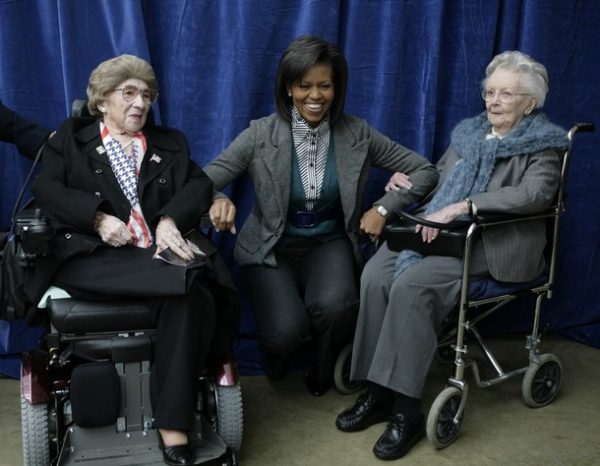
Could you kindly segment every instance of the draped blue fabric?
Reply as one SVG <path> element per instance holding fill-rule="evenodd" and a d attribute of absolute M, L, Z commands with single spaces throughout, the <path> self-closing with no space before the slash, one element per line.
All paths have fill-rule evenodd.
<path fill-rule="evenodd" d="M 160 123 L 183 130 L 188 137 L 194 160 L 203 165 L 215 157 L 253 119 L 267 115 L 274 110 L 273 93 L 276 68 L 283 50 L 292 39 L 303 34 L 315 34 L 340 45 L 349 61 L 349 84 L 345 111 L 366 119 L 385 134 L 436 161 L 446 148 L 452 128 L 461 120 L 483 110 L 479 89 L 485 66 L 498 51 L 520 49 L 548 66 L 550 90 L 545 109 L 551 120 L 565 127 L 582 120 L 600 122 L 600 4 L 594 0 L 160 0 L 89 0 L 82 2 L 71 0 L 0 0 L 0 100 L 6 105 L 54 130 L 67 116 L 73 98 L 84 98 L 88 75 L 100 61 L 122 53 L 132 53 L 149 60 L 157 73 L 161 93 L 154 110 Z M 600 180 L 599 134 L 584 134 L 576 139 L 568 185 L 567 211 L 561 237 L 558 284 L 555 298 L 543 305 L 550 328 L 600 348 Z M 31 163 L 18 155 L 13 146 L 0 143 L 0 223 L 7 226 L 13 203 Z M 252 191 L 246 178 L 227 189 L 239 208 L 241 222 L 252 203 Z M 374 170 L 365 201 L 378 197 L 389 174 Z M 231 255 L 234 238 L 225 234 L 216 238 L 235 271 Z M 504 330 L 520 330 L 524 323 L 518 319 L 497 324 Z M 242 328 L 251 328 L 253 322 L 246 308 Z"/>

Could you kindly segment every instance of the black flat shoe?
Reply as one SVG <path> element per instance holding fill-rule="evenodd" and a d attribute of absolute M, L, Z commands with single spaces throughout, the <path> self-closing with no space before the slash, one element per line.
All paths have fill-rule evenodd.
<path fill-rule="evenodd" d="M 351 432 L 360 431 L 365 429 L 374 424 L 385 421 L 390 419 L 391 415 L 391 403 L 382 401 L 377 398 L 375 394 L 367 391 L 359 396 L 355 404 L 350 408 L 339 414 L 336 420 L 336 425 L 341 431 Z"/>
<path fill-rule="evenodd" d="M 311 376 L 310 371 L 307 371 L 304 375 L 305 386 L 310 394 L 316 397 L 320 397 L 324 395 L 330 388 L 333 382 L 329 381 L 319 382 Z"/>
<path fill-rule="evenodd" d="M 161 435 L 159 433 L 159 448 L 162 452 L 164 464 L 174 466 L 183 466 L 196 464 L 195 463 L 194 453 L 189 444 L 177 445 L 166 447 L 164 446 Z"/>
<path fill-rule="evenodd" d="M 414 445 L 424 438 L 425 434 L 425 427 L 424 418 L 422 415 L 416 420 L 410 420 L 402 414 L 400 413 L 394 415 L 384 431 L 374 446 L 373 451 L 378 458 L 384 460 L 393 460 L 398 459 L 406 455 Z"/>

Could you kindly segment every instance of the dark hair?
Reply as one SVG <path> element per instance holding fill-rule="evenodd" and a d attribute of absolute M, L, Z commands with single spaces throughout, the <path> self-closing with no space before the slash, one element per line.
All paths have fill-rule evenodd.
<path fill-rule="evenodd" d="M 291 121 L 292 98 L 288 94 L 288 88 L 292 85 L 300 82 L 310 68 L 317 64 L 331 64 L 333 73 L 334 97 L 330 111 L 331 123 L 334 124 L 343 112 L 347 82 L 347 62 L 342 52 L 334 45 L 314 36 L 303 36 L 292 41 L 284 53 L 279 63 L 275 88 L 275 97 L 277 113 L 287 121 Z"/>

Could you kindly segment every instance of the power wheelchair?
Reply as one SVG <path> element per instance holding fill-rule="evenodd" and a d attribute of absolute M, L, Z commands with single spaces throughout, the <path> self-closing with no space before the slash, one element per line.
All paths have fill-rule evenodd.
<path fill-rule="evenodd" d="M 23 354 L 21 384 L 21 410 L 23 455 L 24 465 L 35 466 L 87 464 L 92 465 L 141 465 L 164 464 L 158 444 L 158 432 L 153 422 L 150 394 L 152 354 L 152 339 L 156 331 L 151 311 L 144 304 L 121 301 L 94 302 L 72 299 L 62 290 L 51 287 L 40 302 L 30 305 L 29 315 L 42 316 L 49 330 L 37 349 Z M 242 397 L 237 364 L 233 358 L 209 359 L 198 380 L 198 397 L 195 413 L 195 430 L 189 434 L 189 440 L 195 451 L 196 464 L 237 465 L 236 455 L 242 443 L 243 423 Z M 26 270 L 32 270 L 36 257 L 51 254 L 54 234 L 48 221 L 38 209 L 25 208 L 14 217 L 10 246 L 15 261 Z M 73 113 L 78 114 L 84 107 L 76 100 Z M 211 222 L 205 217 L 198 228 L 208 228 Z"/>
<path fill-rule="evenodd" d="M 463 273 L 459 304 L 442 326 L 438 339 L 438 348 L 436 359 L 454 364 L 454 374 L 448 380 L 446 386 L 433 401 L 426 422 L 427 438 L 435 448 L 442 449 L 452 444 L 459 434 L 464 418 L 464 413 L 469 390 L 469 383 L 465 378 L 465 370 L 470 367 L 476 384 L 480 387 L 488 387 L 523 374 L 521 393 L 524 401 L 528 406 L 535 408 L 546 406 L 554 400 L 560 387 L 562 376 L 562 366 L 558 357 L 553 354 L 540 352 L 540 324 L 542 300 L 552 298 L 556 276 L 560 221 L 565 209 L 565 184 L 571 151 L 570 147 L 562 155 L 560 180 L 555 201 L 550 209 L 535 215 L 521 216 L 512 215 L 474 216 L 469 221 L 440 224 L 428 221 L 405 212 L 401 213 L 401 226 L 392 225 L 385 228 L 381 239 L 386 240 L 391 250 L 413 249 L 424 255 L 443 255 L 463 258 Z M 472 244 L 482 231 L 512 222 L 521 222 L 546 218 L 548 235 L 547 250 L 547 269 L 540 277 L 528 283 L 512 283 L 500 282 L 490 277 L 469 277 L 470 260 Z M 514 300 L 526 296 L 535 296 L 532 331 L 526 338 L 525 348 L 528 352 L 527 365 L 517 369 L 505 371 L 484 340 L 476 325 Z M 349 346 L 338 357 L 335 377 L 336 387 L 343 393 L 351 393 L 362 388 L 362 382 L 350 380 L 351 347 Z M 467 335 L 473 338 L 496 375 L 489 378 L 481 378 L 478 361 L 470 356 L 466 341 Z M 439 237 L 433 243 L 423 243 L 414 230 L 416 223 L 440 229 Z M 567 132 L 571 144 L 575 133 L 596 131 L 592 123 L 577 123 Z"/>

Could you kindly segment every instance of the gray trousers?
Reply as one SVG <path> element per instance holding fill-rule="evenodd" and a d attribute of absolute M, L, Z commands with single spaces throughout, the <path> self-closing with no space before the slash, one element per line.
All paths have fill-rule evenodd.
<path fill-rule="evenodd" d="M 351 376 L 352 380 L 367 380 L 408 396 L 420 398 L 429 368 L 437 347 L 437 334 L 444 319 L 459 301 L 463 266 L 463 259 L 440 256 L 428 256 L 408 267 L 397 279 L 393 278 L 398 252 L 390 251 L 385 242 L 366 265 L 362 273 L 360 289 L 360 307 L 353 347 Z M 473 246 L 470 275 L 478 275 L 488 270 L 482 243 L 478 242 Z"/>

